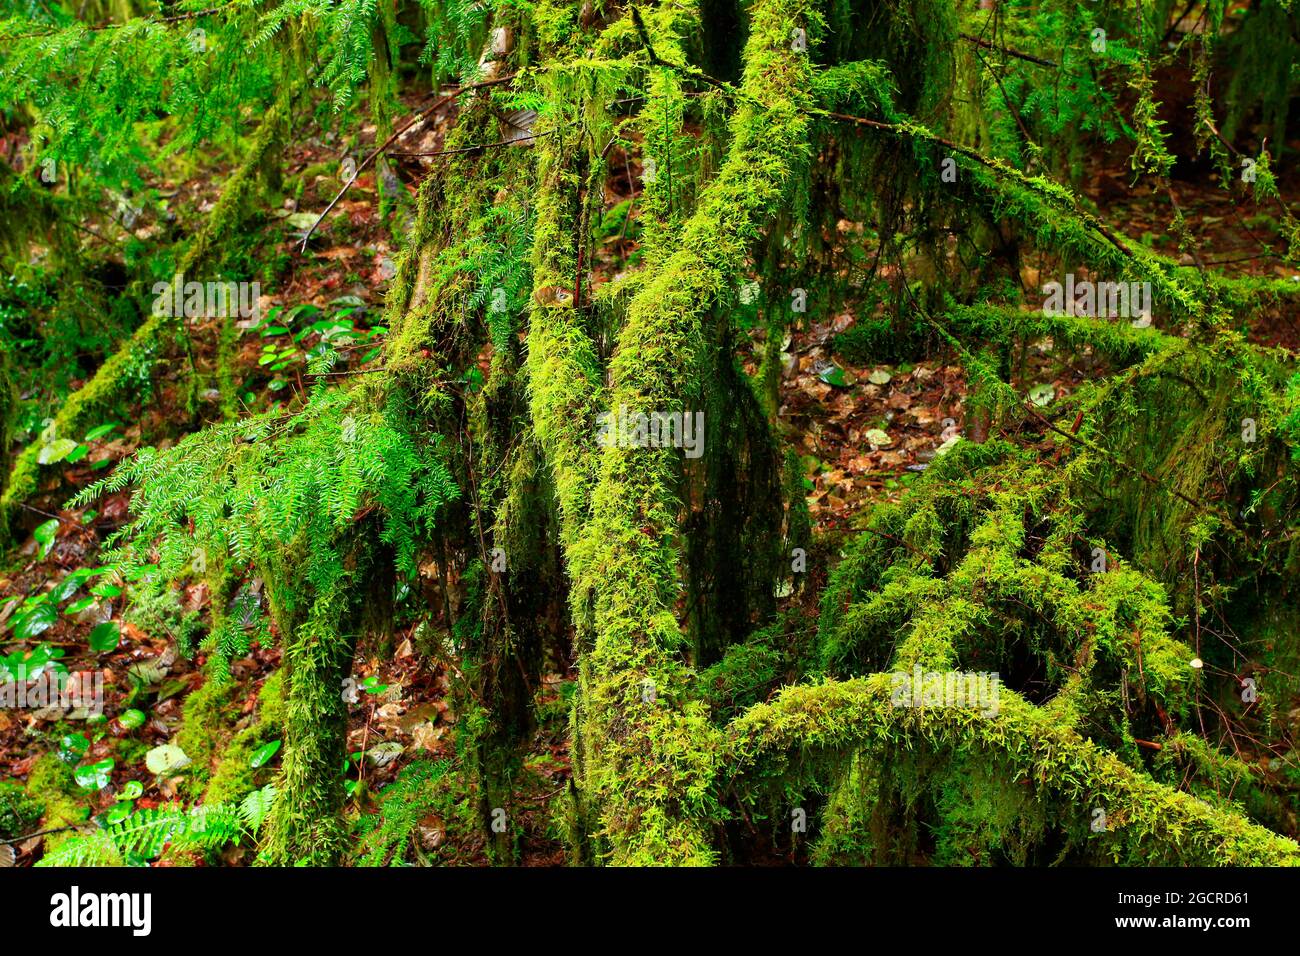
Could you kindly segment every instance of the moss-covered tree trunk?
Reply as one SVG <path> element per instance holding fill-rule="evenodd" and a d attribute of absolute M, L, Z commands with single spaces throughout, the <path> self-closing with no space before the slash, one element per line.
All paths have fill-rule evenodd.
<path fill-rule="evenodd" d="M 724 861 L 765 820 L 773 848 L 793 849 L 792 816 L 816 815 L 815 861 L 1297 863 L 1297 845 L 1255 821 L 1276 809 L 1250 767 L 1187 728 L 1206 700 L 1200 622 L 1252 586 L 1294 599 L 1294 437 L 1298 398 L 1291 360 L 1248 345 L 1232 315 L 1255 291 L 1219 277 L 1190 282 L 1177 264 L 1125 239 L 1061 185 L 989 152 L 987 126 L 954 91 L 971 67 L 956 51 L 964 11 L 940 0 L 851 4 L 769 0 L 617 6 L 544 1 L 476 9 L 477 80 L 433 103 L 449 129 L 418 195 L 416 217 L 388 300 L 383 365 L 347 384 L 314 389 L 300 413 L 263 419 L 248 432 L 215 431 L 234 457 L 196 442 L 212 481 L 233 480 L 218 507 L 142 493 L 144 540 L 170 558 L 192 527 L 254 557 L 284 653 L 285 756 L 261 860 L 274 864 L 340 862 L 348 844 L 342 812 L 348 712 L 341 691 L 364 631 L 385 655 L 398 578 L 415 592 L 412 609 L 455 662 L 458 752 L 491 857 L 513 860 L 514 836 L 490 826 L 500 810 L 509 818 L 543 673 L 575 666 L 566 815 L 575 862 L 706 865 Z M 802 586 L 813 546 L 797 457 L 779 427 L 784 336 L 844 305 L 858 277 L 838 260 L 851 219 L 873 236 L 893 315 L 865 335 L 867 360 L 884 361 L 926 342 L 947 348 L 968 375 L 967 439 L 943 451 L 902 501 L 873 508 L 862 532 L 822 541 L 821 600 L 777 614 L 778 597 Z M 986 278 L 1017 270 L 1024 244 L 1151 287 L 1171 320 L 1158 330 L 988 304 Z M 1109 372 L 1046 413 L 1019 393 L 1010 356 L 1043 336 L 1108 362 Z M 638 264 L 597 287 L 593 263 L 614 155 L 640 153 Z M 234 222 L 277 135 L 279 111 L 268 117 L 184 263 L 196 263 Z M 176 330 L 153 316 L 55 418 L 61 435 L 114 395 L 123 365 Z M 382 59 L 370 85 L 378 137 L 391 127 L 393 6 L 366 30 Z M 984 709 L 943 706 L 946 679 L 995 674 Z M 634 416 L 691 422 L 694 444 L 619 434 Z M 37 487 L 36 450 L 25 451 L 1 500 L 12 508 Z M 999 264 L 952 277 L 951 234 Z M 341 449 L 358 419 L 388 428 L 372 449 Z M 749 340 L 741 286 L 761 290 L 763 327 Z M 271 479 L 237 468 L 248 445 L 262 451 Z M 414 460 L 446 466 L 447 481 L 417 481 Z M 231 562 L 212 589 L 221 604 L 239 585 Z M 1260 417 L 1262 439 L 1234 445 L 1237 427 Z M 264 521 L 256 531 L 229 527 L 231 514 Z M 149 454 L 133 477 L 157 481 Z M 194 485 L 191 461 L 166 463 Z M 1249 814 L 1218 792 L 1246 793 Z"/>

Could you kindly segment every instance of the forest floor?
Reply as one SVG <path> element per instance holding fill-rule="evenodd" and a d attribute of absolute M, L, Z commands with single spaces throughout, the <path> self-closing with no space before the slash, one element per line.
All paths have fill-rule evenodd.
<path fill-rule="evenodd" d="M 779 419 L 804 462 L 809 508 L 818 532 L 842 534 L 874 503 L 899 497 L 949 440 L 966 428 L 964 374 L 940 353 L 924 361 L 892 366 L 852 364 L 835 351 L 835 336 L 851 328 L 859 316 L 846 312 L 813 320 L 794 330 L 785 349 Z M 126 613 L 119 580 L 22 641 L 8 633 L 0 650 L 14 660 L 41 646 L 72 670 L 104 670 L 106 722 L 87 725 L 57 710 L 0 710 L 0 779 L 24 781 L 42 754 L 71 749 L 82 766 L 100 765 L 104 772 L 72 795 L 85 814 L 110 812 L 132 780 L 141 786 L 137 808 L 185 798 L 184 771 L 159 775 L 146 770 L 144 754 L 176 739 L 187 697 L 202 684 L 205 654 L 178 656 L 166 614 Z M 350 337 L 355 346 L 341 372 L 357 372 L 374 365 L 384 298 L 399 245 L 389 228 L 409 213 L 381 218 L 376 170 L 364 171 L 300 255 L 300 236 L 338 191 L 338 142 L 302 134 L 288 156 L 288 179 L 299 178 L 304 189 L 269 215 L 261 234 L 264 254 L 286 257 L 288 265 L 261 305 L 269 321 L 243 329 L 236 349 L 242 396 L 250 409 L 293 400 L 302 390 L 306 348 L 323 335 Z M 137 421 L 124 422 L 88 444 L 87 454 L 56 478 L 31 515 L 33 524 L 58 520 L 53 538 L 30 537 L 0 576 L 0 625 L 7 626 L 24 598 L 56 588 L 77 570 L 96 567 L 104 540 L 128 518 L 129 493 L 112 494 L 91 508 L 61 508 L 71 493 L 103 475 L 104 466 L 134 452 L 144 436 L 175 435 L 175 423 L 193 420 L 185 410 L 181 369 L 164 370 Z M 447 692 L 455 676 L 453 659 L 417 653 L 414 627 L 395 636 L 396 655 L 383 659 L 361 648 L 353 670 L 362 688 L 351 710 L 349 777 L 357 782 L 350 799 L 358 813 L 372 808 L 373 794 L 417 756 L 456 760 L 455 710 Z M 534 866 L 562 863 L 565 855 L 547 802 L 568 780 L 566 697 L 574 675 L 556 672 L 546 677 L 537 699 L 544 718 L 519 780 L 512 815 L 521 828 L 521 860 Z M 1208 175 L 1198 173 L 1177 183 L 1177 201 L 1198 243 L 1197 256 L 1237 274 L 1296 276 L 1262 253 L 1262 242 L 1278 242 L 1273 221 L 1264 213 L 1243 214 Z M 1176 212 L 1170 197 L 1128 189 L 1125 167 L 1097 165 L 1080 185 L 1109 221 L 1175 258 L 1182 255 L 1169 233 Z M 1062 356 L 1044 339 L 1025 350 L 1017 387 L 1050 386 L 1054 396 L 1066 395 L 1090 375 L 1087 356 Z M 440 863 L 473 864 L 488 860 L 481 840 L 434 814 L 420 826 L 421 850 Z M 392 173 L 410 196 L 436 157 L 414 155 L 440 149 L 445 116 L 398 141 Z M 242 723 L 252 722 L 260 687 L 279 662 L 279 650 L 256 648 L 233 664 Z M 173 193 L 171 208 L 201 213 L 214 199 L 218 179 L 205 173 L 186 182 L 157 184 Z M 596 260 L 597 281 L 608 281 L 636 250 L 635 229 L 606 236 Z M 1281 316 L 1258 332 L 1270 344 L 1300 349 L 1295 317 Z M 633 178 L 615 160 L 606 193 L 610 209 L 632 200 Z M 89 632 L 110 619 L 120 622 L 120 639 L 100 653 L 89 649 Z M 212 599 L 201 583 L 177 595 L 179 613 L 202 611 Z M 42 836 L 15 844 L 19 866 L 40 856 Z M 1028 265 L 1021 272 L 1030 303 L 1040 301 L 1038 270 Z M 215 341 L 215 331 L 198 329 L 199 363 Z M 258 784 L 271 781 L 278 756 L 254 771 Z M 231 851 L 226 863 L 249 862 L 248 848 Z M 749 368 L 755 369 L 763 347 L 756 332 Z M 146 715 L 140 727 L 123 718 L 131 710 Z M 200 407 L 199 419 L 215 412 L 212 404 Z"/>

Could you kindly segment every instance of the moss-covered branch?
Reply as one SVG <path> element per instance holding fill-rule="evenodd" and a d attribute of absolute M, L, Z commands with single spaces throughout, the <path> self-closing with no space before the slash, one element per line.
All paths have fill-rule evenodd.
<path fill-rule="evenodd" d="M 167 345 L 167 338 L 183 323 L 183 317 L 160 313 L 149 315 L 122 346 L 106 360 L 83 386 L 67 398 L 55 416 L 50 432 L 53 437 L 64 438 L 80 435 L 91 423 L 91 418 L 115 402 L 130 372 L 143 360 L 154 361 Z M 241 164 L 226 181 L 219 197 L 203 225 L 184 252 L 177 267 L 179 274 L 189 273 L 208 260 L 242 220 L 249 200 L 257 188 L 258 176 L 268 156 L 280 141 L 283 122 L 293 102 L 293 95 L 286 94 L 277 99 L 264 117 Z M 25 448 L 15 460 L 8 484 L 0 500 L 0 509 L 7 515 L 39 489 L 42 443 L 38 441 Z"/>
<path fill-rule="evenodd" d="M 1229 805 L 1214 805 L 1156 782 L 1060 724 L 1055 715 L 1004 689 L 996 716 L 985 716 L 977 711 L 952 707 L 910 708 L 891 704 L 893 676 L 882 673 L 859 679 L 786 689 L 770 704 L 758 704 L 727 727 L 727 756 L 740 780 L 760 785 L 766 780 L 797 776 L 800 762 L 832 752 L 866 751 L 886 760 L 892 750 L 924 748 L 944 758 L 967 752 L 1002 767 L 1001 787 L 1028 787 L 1035 798 L 1076 811 L 1077 819 L 1061 825 L 1072 844 L 1096 843 L 1089 853 L 1097 859 L 1124 864 L 1255 866 L 1300 865 L 1300 845 L 1250 822 Z M 1106 829 L 1093 831 L 1093 807 L 1105 810 Z"/>

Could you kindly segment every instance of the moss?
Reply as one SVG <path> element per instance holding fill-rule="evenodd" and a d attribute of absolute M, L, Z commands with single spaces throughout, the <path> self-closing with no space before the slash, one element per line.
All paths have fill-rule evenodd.
<path fill-rule="evenodd" d="M 1052 468 L 1005 442 L 961 443 L 937 461 L 901 504 L 879 507 L 830 580 L 820 615 L 822 667 L 829 674 L 850 678 L 843 692 L 871 696 L 890 684 L 887 669 L 998 672 L 1002 703 L 995 717 L 979 718 L 952 708 L 894 708 L 875 717 L 849 710 L 837 691 L 815 687 L 785 691 L 796 710 L 824 693 L 841 703 L 809 716 L 805 731 L 825 720 L 838 744 L 793 732 L 794 750 L 754 774 L 758 780 L 837 779 L 824 860 L 854 849 L 847 818 L 879 837 L 881 818 L 905 844 L 865 842 L 860 849 L 878 862 L 906 862 L 917 853 L 937 863 L 1151 862 L 1248 863 L 1293 862 L 1293 844 L 1259 827 L 1251 818 L 1279 820 L 1259 773 L 1180 728 L 1204 693 L 1201 675 L 1188 664 L 1199 652 L 1186 643 L 1193 633 L 1172 611 L 1188 583 L 1149 554 L 1176 554 L 1188 535 L 1194 547 L 1235 547 L 1234 538 L 1201 515 L 1199 525 L 1136 523 L 1148 550 L 1131 563 L 1120 557 L 1135 539 L 1130 530 L 1119 547 L 1098 533 L 1115 527 L 1107 513 L 1132 498 L 1096 495 L 1096 472 L 1111 460 L 1085 445 L 1066 468 Z M 1143 468 L 1163 477 L 1176 462 L 1176 487 L 1207 496 L 1203 483 L 1225 460 L 1184 446 L 1187 439 L 1215 444 L 1219 422 L 1237 416 L 1202 398 L 1178 407 L 1189 422 L 1166 438 L 1146 435 L 1134 443 L 1154 456 Z M 904 792 L 888 773 L 871 779 L 870 809 L 860 809 L 863 793 L 845 794 L 844 750 L 880 758 L 903 741 L 930 762 L 924 772 L 900 767 L 899 777 L 922 781 L 923 793 Z M 1175 389 L 1192 388 L 1207 363 L 1181 346 L 1156 341 L 1156 350 L 1129 355 L 1143 371 L 1179 367 Z M 1122 377 L 1104 400 L 1122 408 L 1124 388 L 1161 395 L 1156 377 Z M 1197 567 L 1202 587 L 1217 573 L 1249 573 L 1250 568 L 1206 558 Z M 1078 807 L 1102 807 L 1111 825 L 1097 837 Z M 1126 474 L 1128 496 L 1169 493 Z M 761 705 L 733 721 L 732 732 L 745 731 L 769 709 Z M 1189 804 L 1165 785 L 1190 789 L 1208 802 Z M 1165 826 L 1150 806 L 1175 807 L 1176 821 Z M 1148 774 L 1136 738 L 1159 754 Z M 1210 378 L 1204 392 L 1241 395 Z M 1049 766 L 1035 762 L 1057 747 L 1065 756 Z M 1260 457 L 1282 457 L 1276 438 Z M 1038 734 L 1052 738 L 1043 746 L 1020 738 Z M 1224 792 L 1241 794 L 1237 804 L 1217 797 Z M 899 818 L 899 807 L 916 807 L 913 817 Z M 1027 780 L 1032 799 L 1013 782 Z"/>
<path fill-rule="evenodd" d="M 196 798 L 203 793 L 216 766 L 216 760 L 230 734 L 239 710 L 233 685 L 216 677 L 210 667 L 202 684 L 186 696 L 181 727 L 176 741 L 190 759 L 185 786 L 192 797 Z"/>
<path fill-rule="evenodd" d="M 879 851 L 873 829 L 873 820 L 879 805 L 872 792 L 880 785 L 874 778 L 874 764 L 864 753 L 855 753 L 833 789 L 816 830 L 810 859 L 817 866 L 856 866 L 869 865 L 879 859 Z"/>
<path fill-rule="evenodd" d="M 572 308 L 549 306 L 533 310 L 529 347 L 529 375 L 535 428 L 556 478 L 564 544 L 572 581 L 571 606 L 581 634 L 590 631 L 596 640 L 582 668 L 582 800 L 598 808 L 600 840 L 616 863 L 707 863 L 715 860 L 706 829 L 720 809 L 709 789 L 717 740 L 701 703 L 681 701 L 687 674 L 672 657 L 683 641 L 672 611 L 677 589 L 674 489 L 676 457 L 667 450 L 608 447 L 597 457 L 592 427 L 600 396 L 592 349 Z M 732 142 L 718 176 L 706 186 L 681 236 L 631 301 L 610 370 L 609 407 L 642 411 L 683 409 L 686 397 L 695 393 L 709 310 L 729 291 L 762 224 L 784 197 L 795 170 L 807 157 L 808 118 L 801 110 L 810 90 L 808 57 L 791 49 L 789 33 L 805 11 L 798 3 L 769 0 L 754 6 L 745 54 L 744 99 L 731 125 Z M 579 181 L 553 156 L 542 161 L 544 191 L 536 237 L 535 288 L 566 283 L 567 265 L 553 250 L 567 233 L 561 213 Z M 648 681 L 657 689 L 652 703 L 643 692 Z"/>
<path fill-rule="evenodd" d="M 41 830 L 77 825 L 85 821 L 88 815 L 88 807 L 80 801 L 78 788 L 75 781 L 72 768 L 52 752 L 38 758 L 29 771 L 25 790 L 32 800 L 44 806 L 44 815 L 41 821 Z M 46 835 L 46 853 L 56 851 L 71 835 L 70 831 Z"/>
<path fill-rule="evenodd" d="M 0 473 L 0 501 L 7 489 L 11 461 L 10 450 L 13 438 L 13 427 L 19 396 L 12 375 L 12 360 L 7 350 L 0 348 Z M 9 519 L 8 512 L 0 508 L 0 545 L 6 546 L 10 544 Z"/>
<path fill-rule="evenodd" d="M 730 719 L 744 709 L 767 698 L 771 692 L 807 668 L 810 641 L 808 637 L 814 630 L 802 615 L 783 614 L 770 624 L 755 631 L 746 641 L 730 645 L 717 663 L 700 671 L 694 683 L 695 690 L 710 707 L 715 721 Z"/>
<path fill-rule="evenodd" d="M 11 839 L 35 831 L 45 809 L 44 801 L 31 795 L 17 781 L 0 781 L 0 839 Z"/>
<path fill-rule="evenodd" d="M 834 335 L 831 348 L 848 363 L 858 365 L 877 363 L 895 364 L 908 361 L 916 361 L 924 357 L 933 346 L 936 338 L 933 333 L 924 323 L 913 318 L 907 320 L 900 317 L 889 316 L 881 318 L 860 317 L 849 330 Z"/>
<path fill-rule="evenodd" d="M 267 677 L 258 693 L 255 718 L 248 726 L 237 731 L 220 753 L 204 796 L 204 804 L 225 802 L 239 799 L 259 786 L 259 775 L 269 775 L 270 770 L 256 770 L 249 765 L 256 750 L 283 735 L 286 717 L 282 670 L 277 670 Z"/>
<path fill-rule="evenodd" d="M 729 755 L 742 777 L 758 766 L 763 774 L 790 773 L 809 756 L 834 748 L 870 748 L 882 754 L 909 742 L 935 748 L 941 753 L 971 753 L 1005 760 L 1009 773 L 1000 781 L 1003 788 L 1028 786 L 1037 799 L 1074 810 L 1072 816 L 1061 814 L 1055 821 L 1056 832 L 1087 861 L 1127 864 L 1202 865 L 1300 865 L 1300 846 L 1230 812 L 1153 781 L 1010 692 L 1004 692 L 996 717 L 958 708 L 903 708 L 891 706 L 891 679 L 887 673 L 868 678 L 787 689 L 771 705 L 760 705 L 732 723 L 728 731 Z M 1105 809 L 1107 826 L 1102 832 L 1091 829 L 1093 806 Z M 985 816 L 984 825 L 996 826 L 997 818 Z"/>
<path fill-rule="evenodd" d="M 543 1 L 529 9 L 518 61 L 545 66 L 517 76 L 514 90 L 463 95 L 448 154 L 421 188 L 416 226 L 391 295 L 384 372 L 346 391 L 377 416 L 401 409 L 404 437 L 446 450 L 468 499 L 434 535 L 432 508 L 410 523 L 414 498 L 377 529 L 358 481 L 348 485 L 331 528 L 243 547 L 266 583 L 285 666 L 263 686 L 256 716 L 237 730 L 227 692 L 213 680 L 192 695 L 182 736 L 211 803 L 252 789 L 251 751 L 284 731 L 286 748 L 263 861 L 334 864 L 346 845 L 340 772 L 348 719 L 337 692 L 359 631 L 384 648 L 395 586 L 387 548 L 412 582 L 433 550 L 458 665 L 460 771 L 424 761 L 406 769 L 361 826 L 367 864 L 417 859 L 416 830 L 431 813 L 481 828 L 488 809 L 508 797 L 519 744 L 535 727 L 529 694 L 553 639 L 572 623 L 580 679 L 569 716 L 574 782 L 554 809 L 578 859 L 630 864 L 717 863 L 741 815 L 781 822 L 792 798 L 821 818 L 815 862 L 1295 862 L 1295 845 L 1254 825 L 1264 789 L 1246 764 L 1182 730 L 1207 681 L 1187 666 L 1202 623 L 1253 589 L 1290 593 L 1298 546 L 1272 531 L 1295 511 L 1296 385 L 1280 401 L 1280 362 L 1247 347 L 1232 303 L 1259 310 L 1285 293 L 1266 283 L 1190 279 L 1170 261 L 1117 236 L 1068 189 L 945 137 L 958 15 L 942 0 L 832 6 L 825 15 L 797 0 L 751 3 L 739 81 L 719 83 L 689 64 L 700 43 L 700 11 L 690 2 L 627 12 L 597 36 L 573 4 Z M 957 350 L 974 388 L 969 401 L 1004 437 L 950 450 L 902 504 L 877 509 L 830 579 L 813 648 L 803 621 L 769 620 L 789 548 L 812 546 L 798 468 L 788 455 L 783 510 L 776 416 L 784 315 L 769 315 L 762 365 L 753 383 L 736 371 L 733 305 L 736 277 L 841 279 L 835 235 L 839 215 L 877 219 L 882 250 L 920 231 L 916 285 L 932 311 L 865 321 L 835 346 L 875 359 L 942 342 Z M 1002 235 L 1157 287 L 1157 300 L 1188 337 L 956 298 L 937 275 L 944 212 L 957 205 Z M 641 195 L 643 270 L 595 295 L 585 286 L 609 149 L 630 128 L 659 172 Z M 1038 413 L 1027 409 L 1008 373 L 1012 345 L 1042 336 L 1102 358 L 1118 371 Z M 888 668 L 997 669 L 1007 684 L 996 714 L 892 707 Z M 601 410 L 684 411 L 706 408 L 710 459 L 694 466 L 671 449 L 599 447 L 594 426 Z M 532 214 L 532 304 L 484 315 L 484 282 L 528 273 L 509 230 L 525 235 Z M 469 149 L 497 138 L 501 102 L 545 102 L 530 148 Z M 248 646 L 220 612 L 238 582 L 224 565 L 212 588 L 221 651 Z M 61 416 L 115 395 L 116 356 Z M 241 178 L 209 226 L 226 231 L 253 179 Z M 1234 422 L 1258 409 L 1260 447 L 1233 447 Z M 131 348 L 136 367 L 172 345 L 161 326 Z M 935 188 L 938 158 L 957 155 L 962 176 L 952 189 Z M 644 92 L 644 108 L 626 125 L 608 104 Z M 1085 811 L 1100 802 L 1113 824 L 1097 836 Z M 371 97 L 379 139 L 389 125 L 385 96 Z M 228 342 L 222 338 L 218 372 L 229 411 Z M 480 390 L 476 366 L 490 344 L 490 377 Z M 508 570 L 487 570 L 496 546 L 507 552 Z M 789 41 L 795 27 L 809 30 L 807 54 Z M 253 529 L 215 524 L 243 545 Z M 1245 787 L 1242 807 L 1211 795 Z M 526 396 L 518 380 L 527 318 Z M 1094 547 L 1108 558 L 1105 571 L 1088 567 Z M 513 835 L 490 845 L 506 860 Z M 154 516 L 175 527 L 170 505 Z"/>
<path fill-rule="evenodd" d="M 123 737 L 114 741 L 111 746 L 112 751 L 119 766 L 132 766 L 143 765 L 146 756 L 151 747 L 147 741 L 130 737 Z"/>
<path fill-rule="evenodd" d="M 316 587 L 307 597 L 288 595 L 301 584 L 298 575 L 281 570 L 271 578 L 280 582 L 271 598 L 283 636 L 286 689 L 283 715 L 286 745 L 277 785 L 279 795 L 267 821 L 267 832 L 259 862 L 271 865 L 335 865 L 346 849 L 346 829 L 341 816 L 345 790 L 340 769 L 344 764 L 347 711 L 340 689 L 353 657 L 359 590 L 355 580 L 367 572 L 369 549 L 359 547 L 349 556 L 349 570 L 331 562 L 314 570 Z"/>

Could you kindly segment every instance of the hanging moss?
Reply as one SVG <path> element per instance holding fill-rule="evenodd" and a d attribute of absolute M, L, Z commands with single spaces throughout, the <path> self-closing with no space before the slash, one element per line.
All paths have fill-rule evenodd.
<path fill-rule="evenodd" d="M 1300 865 L 1300 847 L 1232 813 L 1160 785 L 1057 724 L 1052 716 L 1007 692 L 994 719 L 956 708 L 915 709 L 890 707 L 891 675 L 881 674 L 866 679 L 789 689 L 770 705 L 762 705 L 734 723 L 729 734 L 741 772 L 760 756 L 767 772 L 796 763 L 826 748 L 866 745 L 891 748 L 910 738 L 945 752 L 950 748 L 1005 758 L 1012 773 L 1003 778 L 1003 787 L 1028 786 L 1042 799 L 1078 810 L 1063 835 L 1071 846 L 1084 846 L 1093 836 L 1091 806 L 1107 808 L 1108 829 L 1095 833 L 1096 846 L 1085 851 L 1091 860 L 1128 864 L 1152 860 L 1168 865 Z"/>
<path fill-rule="evenodd" d="M 204 548 L 212 597 L 211 677 L 188 701 L 181 735 L 208 803 L 219 805 L 257 786 L 250 753 L 283 733 L 285 749 L 261 860 L 272 865 L 338 863 L 352 834 L 342 815 L 348 709 L 339 695 L 360 639 L 383 656 L 395 642 L 393 614 L 415 616 L 421 648 L 450 658 L 459 765 L 420 761 L 404 770 L 357 827 L 365 864 L 437 860 L 436 831 L 479 830 L 494 862 L 517 861 L 519 831 L 490 831 L 489 814 L 514 805 L 523 750 L 537 732 L 536 691 L 544 673 L 577 667 L 569 728 L 573 779 L 551 807 L 576 863 L 707 864 L 745 859 L 746 840 L 797 862 L 970 865 L 1076 863 L 1295 863 L 1296 845 L 1260 824 L 1284 829 L 1286 777 L 1212 745 L 1200 718 L 1218 706 L 1223 724 L 1284 720 L 1278 699 L 1247 713 L 1231 699 L 1239 649 L 1200 638 L 1226 620 L 1285 630 L 1244 609 L 1253 594 L 1290 603 L 1300 549 L 1292 534 L 1300 395 L 1292 356 L 1250 346 L 1251 325 L 1294 295 L 1277 283 L 1195 272 L 1116 233 L 1081 195 L 1047 175 L 1075 163 L 1080 147 L 1050 151 L 1088 106 L 1106 115 L 1086 130 L 1129 137 L 1134 169 L 1166 180 L 1173 157 L 1160 128 L 1151 64 L 1123 58 L 1093 66 L 1066 49 L 1059 62 L 1076 81 L 1031 103 L 999 44 L 1084 36 L 1086 11 L 1055 0 L 1023 19 L 926 0 L 810 5 L 794 0 L 615 7 L 542 1 L 527 8 L 472 5 L 420 14 L 448 43 L 434 52 L 434 77 L 481 75 L 496 85 L 456 93 L 455 118 L 417 200 L 415 221 L 387 305 L 384 363 L 345 383 L 317 384 L 300 407 L 223 422 L 123 464 L 99 492 L 135 487 L 131 524 L 111 558 L 130 570 L 150 562 L 162 587 L 192 576 L 193 548 Z M 778 429 L 783 342 L 797 322 L 836 316 L 844 305 L 861 317 L 834 347 L 864 363 L 950 349 L 971 383 L 965 411 L 980 435 L 941 454 L 901 502 L 873 508 L 856 531 L 814 539 L 797 457 Z M 1025 250 L 1154 287 L 1158 329 L 1026 309 L 1019 287 Z M 342 105 L 368 70 L 376 141 L 389 135 L 405 31 L 386 2 L 357 24 L 356 45 L 326 61 L 325 78 Z M 620 153 L 640 168 L 638 269 L 595 290 L 598 229 Z M 917 669 L 997 674 L 1001 696 L 993 712 L 895 704 L 896 677 Z M 1093 379 L 1043 408 L 1027 404 L 1010 357 L 1043 336 L 1060 352 L 1088 352 Z M 704 414 L 705 456 L 599 441 L 601 414 Z M 116 399 L 126 361 L 149 363 L 173 346 L 173 324 L 150 321 L 58 415 L 62 432 Z M 214 254 L 270 157 L 277 124 L 268 120 L 183 263 Z M 221 667 L 256 641 L 282 643 L 283 667 L 260 690 L 256 714 L 238 727 Z M 218 340 L 217 381 L 228 414 L 235 391 L 229 325 Z M 39 470 L 24 458 L 3 501 L 14 505 L 38 486 Z M 528 141 L 504 144 L 516 108 L 537 110 Z M 754 275 L 764 295 L 759 310 L 738 307 L 737 283 Z M 818 293 L 803 319 L 783 305 L 794 288 Z M 755 376 L 741 369 L 749 331 L 763 340 Z M 1132 109 L 1120 110 L 1101 73 L 1134 90 Z M 961 39 L 972 22 L 994 26 L 998 44 Z M 717 18 L 735 25 L 744 50 L 715 32 Z M 1160 40 L 1140 21 L 1137 48 L 1155 50 Z"/>
<path fill-rule="evenodd" d="M 528 347 L 534 421 L 556 478 L 575 619 L 594 633 L 594 646 L 582 663 L 582 799 L 599 807 L 601 830 L 614 862 L 701 863 L 714 859 L 703 823 L 718 811 L 706 787 L 712 766 L 713 734 L 699 705 L 678 699 L 685 674 L 671 656 L 683 641 L 671 611 L 677 576 L 674 510 L 668 502 L 677 461 L 667 450 L 608 447 L 601 453 L 597 475 L 591 428 L 596 398 L 589 345 L 570 323 L 571 308 L 534 309 Z M 808 62 L 787 40 L 802 9 L 792 4 L 764 3 L 752 11 L 743 87 L 756 102 L 761 88 L 766 109 L 744 104 L 732 124 L 732 143 L 718 176 L 706 187 L 677 247 L 631 301 L 611 367 L 609 407 L 637 412 L 687 410 L 701 360 L 707 309 L 729 290 L 760 223 L 780 199 L 806 149 L 807 120 L 797 105 L 806 98 Z M 535 264 L 535 286 L 564 279 L 543 243 L 542 212 L 536 240 L 544 258 Z M 562 198 L 563 180 L 548 175 L 543 161 L 543 186 Z M 583 520 L 588 498 L 591 518 Z"/>
<path fill-rule="evenodd" d="M 17 392 L 12 378 L 11 367 L 12 360 L 7 351 L 0 348 L 0 500 L 3 500 L 9 479 L 11 457 L 10 452 L 17 401 Z M 6 544 L 10 541 L 8 509 L 0 508 L 0 544 Z"/>

